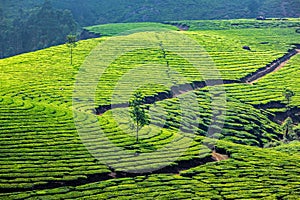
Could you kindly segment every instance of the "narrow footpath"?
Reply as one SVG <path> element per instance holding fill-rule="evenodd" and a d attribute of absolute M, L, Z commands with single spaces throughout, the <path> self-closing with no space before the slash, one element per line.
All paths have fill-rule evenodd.
<path fill-rule="evenodd" d="M 247 75 L 239 80 L 215 80 L 199 81 L 195 81 L 189 84 L 184 84 L 172 86 L 170 90 L 165 92 L 161 92 L 153 96 L 149 96 L 145 97 L 145 104 L 153 104 L 156 102 L 161 101 L 167 99 L 175 98 L 179 95 L 198 89 L 203 88 L 207 86 L 212 86 L 229 84 L 238 83 L 243 83 L 252 84 L 256 82 L 268 74 L 275 72 L 284 67 L 289 60 L 294 56 L 300 53 L 299 45 L 297 45 L 297 48 L 290 50 L 286 54 L 263 67 L 252 73 Z M 95 110 L 97 115 L 101 115 L 107 111 L 116 108 L 124 108 L 128 107 L 128 103 L 123 103 L 119 104 L 109 105 L 104 105 L 98 106 Z"/>

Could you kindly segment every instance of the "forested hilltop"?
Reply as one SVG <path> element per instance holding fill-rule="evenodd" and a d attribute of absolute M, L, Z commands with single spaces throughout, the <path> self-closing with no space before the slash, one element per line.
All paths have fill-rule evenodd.
<path fill-rule="evenodd" d="M 25 7 L 20 3 L 20 8 L 16 2 L 15 7 L 11 7 L 11 2 L 4 3 L 0 8 L 0 58 L 7 57 L 13 55 L 60 44 L 64 42 L 67 34 L 76 33 L 78 26 L 69 10 L 59 10 L 54 8 L 49 1 L 37 6 Z M 13 8 L 13 12 L 9 9 L 6 8 Z"/>
<path fill-rule="evenodd" d="M 133 22 L 150 21 L 157 22 L 173 20 L 202 19 L 220 19 L 243 18 L 253 18 L 262 15 L 268 17 L 300 17 L 299 7 L 300 3 L 298 0 L 283 1 L 279 0 L 247 0 L 243 1 L 235 0 L 170 0 L 161 1 L 157 0 L 149 0 L 145 1 L 135 0 L 128 1 L 118 0 L 111 1 L 97 0 L 46 0 L 6 0 L 0 1 L 0 52 L 0 58 L 50 46 L 64 42 L 67 34 L 77 32 L 76 22 L 81 26 L 120 22 Z"/>

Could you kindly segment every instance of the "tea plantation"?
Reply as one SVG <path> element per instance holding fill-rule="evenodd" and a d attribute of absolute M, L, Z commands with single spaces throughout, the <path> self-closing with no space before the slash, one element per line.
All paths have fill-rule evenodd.
<path fill-rule="evenodd" d="M 117 24 L 90 27 L 86 29 L 107 36 L 99 38 L 79 41 L 73 51 L 73 65 L 70 64 L 68 45 L 57 46 L 0 60 L 0 199 L 298 199 L 300 195 L 300 146 L 298 141 L 285 141 L 286 131 L 283 121 L 292 114 L 294 132 L 300 129 L 298 117 L 300 107 L 299 84 L 300 55 L 296 53 L 300 43 L 298 30 L 300 19 L 289 19 L 281 21 L 275 20 L 266 21 L 267 25 L 257 25 L 253 20 L 203 21 L 187 21 L 190 31 L 182 31 L 170 25 L 159 25 L 155 23 Z M 143 92 L 146 102 L 143 107 L 150 118 L 150 124 L 143 127 L 139 132 L 139 142 L 136 142 L 136 134 L 130 118 L 128 102 L 136 88 Z M 245 77 L 254 76 L 260 70 L 267 68 L 277 59 L 293 51 L 293 55 L 273 70 L 250 82 L 244 81 Z M 295 92 L 288 103 L 283 93 L 287 88 Z M 145 32 L 132 31 L 128 34 L 118 34 L 134 28 L 145 28 Z M 205 62 L 193 62 L 200 54 Z M 231 23 L 241 23 L 242 27 L 235 25 L 233 29 Z"/>

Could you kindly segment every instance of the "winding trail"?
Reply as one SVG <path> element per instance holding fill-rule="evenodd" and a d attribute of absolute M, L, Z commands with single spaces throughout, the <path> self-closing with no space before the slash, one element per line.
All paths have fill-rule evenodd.
<path fill-rule="evenodd" d="M 173 85 L 169 91 L 161 92 L 153 96 L 146 96 L 144 100 L 145 104 L 151 104 L 167 99 L 175 98 L 182 94 L 202 88 L 209 86 L 223 85 L 227 84 L 240 83 L 252 84 L 256 82 L 268 74 L 275 72 L 284 67 L 289 60 L 294 56 L 300 53 L 300 44 L 295 44 L 296 48 L 289 50 L 286 54 L 263 67 L 252 73 L 245 76 L 238 80 L 218 80 L 196 81 L 191 82 L 193 83 L 188 83 L 174 86 Z M 119 108 L 125 108 L 129 106 L 128 103 L 120 103 L 122 104 L 106 105 L 102 105 L 95 108 L 96 112 L 94 114 L 101 115 L 107 111 L 112 109 Z"/>
<path fill-rule="evenodd" d="M 258 81 L 260 79 L 267 75 L 267 74 L 278 71 L 280 69 L 285 66 L 288 61 L 294 56 L 300 53 L 300 49 L 294 48 L 296 49 L 291 50 L 283 56 L 275 60 L 269 64 L 268 64 L 264 67 L 259 69 L 255 72 L 251 74 L 250 74 L 245 77 L 241 79 L 242 82 L 251 84 Z"/>
<path fill-rule="evenodd" d="M 279 65 L 279 66 L 274 69 L 275 70 L 269 73 L 273 73 L 279 70 L 283 67 L 289 62 L 287 61 L 283 62 Z M 256 79 L 249 81 L 246 83 L 252 84 L 259 81 L 259 80 L 263 78 L 263 77 L 263 76 Z"/>
<path fill-rule="evenodd" d="M 212 158 L 216 161 L 220 161 L 229 159 L 229 156 L 225 154 L 221 154 L 216 152 L 217 151 L 213 151 L 212 154 Z"/>

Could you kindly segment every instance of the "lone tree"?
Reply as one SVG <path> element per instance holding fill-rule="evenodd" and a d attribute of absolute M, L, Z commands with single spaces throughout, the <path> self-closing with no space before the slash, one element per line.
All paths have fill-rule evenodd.
<path fill-rule="evenodd" d="M 76 36 L 74 35 L 68 35 L 67 38 L 67 46 L 69 47 L 70 51 L 70 63 L 72 66 L 73 60 L 73 54 L 72 56 L 73 52 L 73 48 L 75 48 L 77 46 L 76 41 Z"/>
<path fill-rule="evenodd" d="M 291 99 L 295 94 L 293 91 L 286 88 L 283 92 L 283 96 L 284 96 L 287 103 L 287 109 L 286 107 L 287 115 L 288 116 L 285 120 L 282 125 L 283 129 L 284 140 L 287 142 L 298 139 L 296 132 L 294 130 L 293 120 L 292 119 L 290 115 L 291 115 L 290 111 L 291 107 L 290 105 Z"/>
<path fill-rule="evenodd" d="M 138 144 L 139 140 L 138 133 L 147 123 L 148 125 L 148 118 L 143 107 L 144 99 L 142 94 L 140 91 L 136 91 L 138 92 L 134 93 L 133 98 L 129 103 L 130 109 L 130 114 L 133 121 L 133 127 L 135 128 L 136 132 L 136 141 Z"/>
<path fill-rule="evenodd" d="M 286 89 L 283 91 L 283 96 L 284 96 L 287 103 L 287 110 L 291 109 L 290 108 L 290 105 L 291 99 L 295 94 L 292 90 Z"/>
<path fill-rule="evenodd" d="M 283 128 L 283 132 L 284 140 L 285 142 L 289 142 L 297 139 L 297 135 L 295 131 L 294 130 L 293 120 L 289 117 L 283 122 L 282 126 Z"/>

